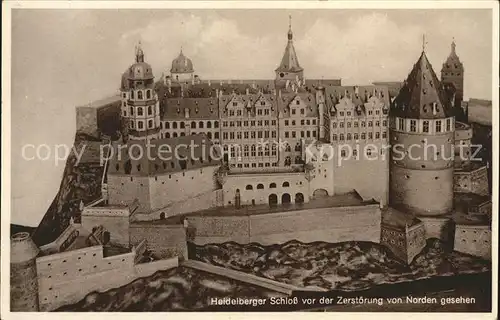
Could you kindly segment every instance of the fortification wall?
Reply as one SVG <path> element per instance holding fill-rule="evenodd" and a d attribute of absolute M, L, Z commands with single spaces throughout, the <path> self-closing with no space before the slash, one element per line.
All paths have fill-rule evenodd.
<path fill-rule="evenodd" d="M 178 257 L 174 257 L 169 259 L 159 260 L 147 263 L 143 263 L 135 265 L 135 270 L 137 277 L 146 277 L 151 275 L 158 271 L 162 270 L 166 270 L 177 267 L 179 265 L 179 261 Z"/>
<path fill-rule="evenodd" d="M 110 243 L 112 243 L 128 247 L 130 243 L 129 228 L 129 218 L 121 216 L 94 216 L 82 215 L 82 226 L 87 230 L 92 230 L 92 228 L 101 225 L 104 227 L 105 231 L 109 232 L 110 238 Z"/>
<path fill-rule="evenodd" d="M 222 188 L 217 190 L 207 192 L 182 201 L 173 202 L 171 205 L 149 213 L 139 213 L 133 215 L 133 221 L 146 221 L 163 219 L 161 217 L 168 217 L 180 215 L 190 212 L 194 212 L 216 207 L 223 206 L 222 195 L 223 197 L 223 192 Z"/>
<path fill-rule="evenodd" d="M 491 260 L 491 248 L 492 236 L 491 229 L 487 226 L 477 226 L 461 225 L 457 225 L 456 227 L 454 245 L 454 250 L 465 253 L 481 257 L 485 259 Z"/>
<path fill-rule="evenodd" d="M 446 242 L 450 242 L 453 238 L 453 233 L 454 227 L 453 223 L 449 217 L 425 217 L 419 216 L 418 218 L 423 222 L 425 229 L 425 234 L 427 239 L 432 238 L 437 238 L 441 240 Z"/>
<path fill-rule="evenodd" d="M 45 311 L 54 309 L 62 305 L 75 302 L 82 298 L 84 294 L 91 292 L 95 290 L 101 291 L 125 284 L 134 277 L 134 260 L 135 256 L 134 252 L 104 258 L 103 253 L 102 246 L 94 246 L 81 249 L 38 258 L 37 263 L 40 310 Z"/>
<path fill-rule="evenodd" d="M 111 205 L 129 205 L 137 199 L 139 204 L 137 211 L 140 212 L 147 212 L 151 210 L 151 206 L 149 184 L 149 177 L 144 177 L 125 175 L 108 174 L 107 178 L 108 190 L 108 203 Z"/>
<path fill-rule="evenodd" d="M 454 171 L 454 192 L 460 192 L 465 193 L 469 192 L 481 195 L 489 195 L 488 180 L 488 174 L 486 166 L 479 168 L 475 170 L 467 171 Z"/>
<path fill-rule="evenodd" d="M 366 146 L 368 150 L 367 144 L 360 143 L 358 152 L 359 160 L 357 160 L 353 157 L 343 160 L 339 160 L 337 153 L 335 156 L 335 162 L 333 174 L 334 184 L 334 194 L 343 194 L 354 191 L 358 192 L 363 199 L 374 199 L 383 204 L 387 204 L 389 200 L 389 164 L 387 150 L 381 150 L 382 144 L 376 144 L 376 149 L 372 147 L 372 155 L 368 156 L 371 160 L 362 158 L 362 152 Z"/>
<path fill-rule="evenodd" d="M 187 250 L 186 229 L 181 225 L 165 225 L 141 223 L 139 224 L 131 224 L 130 229 L 130 238 L 131 244 L 136 245 L 140 243 L 144 238 L 147 242 L 147 246 L 158 258 L 163 259 L 177 256 L 181 258 L 187 258 Z"/>
<path fill-rule="evenodd" d="M 380 236 L 380 226 L 381 212 L 378 205 L 359 206 L 328 208 L 312 209 L 278 213 L 264 214 L 251 216 L 215 217 L 187 217 L 188 228 L 192 230 L 193 236 L 191 240 L 196 244 L 217 243 L 231 241 L 242 243 L 256 242 L 266 245 L 286 242 L 295 239 L 303 242 L 324 241 L 329 242 L 356 241 L 368 241 L 379 242 Z"/>
<path fill-rule="evenodd" d="M 89 106 L 76 107 L 76 120 L 77 132 L 86 134 L 94 137 L 98 137 L 99 135 L 97 120 L 97 109 Z"/>

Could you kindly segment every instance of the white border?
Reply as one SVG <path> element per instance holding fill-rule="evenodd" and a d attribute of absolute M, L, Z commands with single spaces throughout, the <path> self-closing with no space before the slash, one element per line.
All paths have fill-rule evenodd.
<path fill-rule="evenodd" d="M 10 148 L 11 134 L 10 94 L 11 90 L 11 10 L 30 8 L 87 9 L 115 9 L 119 8 L 158 9 L 295 9 L 462 9 L 492 9 L 493 30 L 492 35 L 493 58 L 492 65 L 492 87 L 493 113 L 492 117 L 493 133 L 493 226 L 492 235 L 493 239 L 492 258 L 493 308 L 491 313 L 376 313 L 375 317 L 387 319 L 399 319 L 404 316 L 407 320 L 420 318 L 439 319 L 452 316 L 456 319 L 495 319 L 498 312 L 497 306 L 498 274 L 498 192 L 499 96 L 499 16 L 498 3 L 494 1 L 420 1 L 416 2 L 390 1 L 340 1 L 334 2 L 318 1 L 240 1 L 187 1 L 183 2 L 175 1 L 164 2 L 156 1 L 8 1 L 2 3 L 2 154 L 1 171 L 2 175 L 1 186 L 1 241 L 1 307 L 0 319 L 26 319 L 36 316 L 42 318 L 62 318 L 81 319 L 98 317 L 109 318 L 129 318 L 147 315 L 159 319 L 166 317 L 180 319 L 186 316 L 200 316 L 208 320 L 224 318 L 231 318 L 235 319 L 279 317 L 288 319 L 306 317 L 313 319 L 322 319 L 333 317 L 356 319 L 374 317 L 374 313 L 358 313 L 314 312 L 306 313 L 298 312 L 276 313 L 175 313 L 52 313 L 45 312 L 31 313 L 9 313 L 10 301 L 9 291 L 10 283 L 8 258 L 10 253 L 11 170 L 11 152 Z"/>

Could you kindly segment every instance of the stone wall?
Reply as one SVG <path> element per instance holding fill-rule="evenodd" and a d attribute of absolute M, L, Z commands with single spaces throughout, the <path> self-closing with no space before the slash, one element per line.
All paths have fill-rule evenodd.
<path fill-rule="evenodd" d="M 214 191 L 209 191 L 182 201 L 176 201 L 165 207 L 149 213 L 138 213 L 133 215 L 133 221 L 145 221 L 158 220 L 162 218 L 163 214 L 165 218 L 180 215 L 191 212 L 199 211 L 216 207 L 223 206 L 222 195 L 223 197 L 223 189 L 219 189 Z"/>
<path fill-rule="evenodd" d="M 283 243 L 292 240 L 297 240 L 305 242 L 323 241 L 327 242 L 358 241 L 368 241 L 379 242 L 381 213 L 378 205 L 373 205 L 342 207 L 301 210 L 288 212 L 264 214 L 248 216 L 214 217 L 187 217 L 189 228 L 193 234 L 191 241 L 197 244 L 216 243 L 231 241 L 242 243 L 257 242 L 265 245 Z"/>
<path fill-rule="evenodd" d="M 97 109 L 89 106 L 82 107 L 76 107 L 76 127 L 78 133 L 83 133 L 95 137 L 99 137 L 99 134 L 97 122 Z"/>
<path fill-rule="evenodd" d="M 442 241 L 449 242 L 453 239 L 454 225 L 450 218 L 446 217 L 425 217 L 419 216 L 418 218 L 423 222 L 425 229 L 426 239 L 433 238 L 441 239 Z"/>
<path fill-rule="evenodd" d="M 489 195 L 488 176 L 487 167 L 485 166 L 474 170 L 466 171 L 454 171 L 454 192 L 468 193 L 468 192 L 477 194 L 482 195 Z"/>
<path fill-rule="evenodd" d="M 455 233 L 454 250 L 465 253 L 481 257 L 485 259 L 491 260 L 492 234 L 490 226 L 457 225 Z"/>
<path fill-rule="evenodd" d="M 45 311 L 54 309 L 64 304 L 73 303 L 82 298 L 84 294 L 88 293 L 95 290 L 103 291 L 127 283 L 130 279 L 134 277 L 134 261 L 135 255 L 133 252 L 115 256 L 107 257 L 103 257 L 103 250 L 102 246 L 94 246 L 77 250 L 41 257 L 36 260 L 37 266 L 40 310 Z"/>
<path fill-rule="evenodd" d="M 91 230 L 95 227 L 101 225 L 104 227 L 105 231 L 109 232 L 110 238 L 110 243 L 117 244 L 126 247 L 128 247 L 130 243 L 129 228 L 129 217 L 119 216 L 96 216 L 82 215 L 82 226 L 87 230 Z"/>
<path fill-rule="evenodd" d="M 130 231 L 130 240 L 132 245 L 137 245 L 144 239 L 146 240 L 148 249 L 152 251 L 154 255 L 161 259 L 169 258 L 177 256 L 180 258 L 187 258 L 187 250 L 186 229 L 181 225 L 170 225 L 150 224 L 142 222 L 137 224 L 131 224 Z"/>

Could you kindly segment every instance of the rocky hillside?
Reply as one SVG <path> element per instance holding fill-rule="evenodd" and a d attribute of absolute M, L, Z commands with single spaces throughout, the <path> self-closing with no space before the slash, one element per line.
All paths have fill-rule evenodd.
<path fill-rule="evenodd" d="M 323 242 L 305 243 L 293 241 L 280 245 L 265 246 L 257 244 L 250 244 L 242 245 L 232 242 L 221 244 L 209 244 L 202 246 L 193 246 L 195 259 L 215 265 L 229 268 L 249 273 L 301 287 L 319 287 L 331 290 L 339 290 L 350 291 L 366 289 L 378 284 L 403 282 L 439 276 L 483 272 L 491 269 L 491 264 L 484 260 L 454 251 L 448 253 L 441 242 L 437 239 L 430 239 L 424 249 L 414 260 L 411 265 L 402 264 L 387 248 L 376 243 L 368 242 L 357 242 L 327 243 Z"/>

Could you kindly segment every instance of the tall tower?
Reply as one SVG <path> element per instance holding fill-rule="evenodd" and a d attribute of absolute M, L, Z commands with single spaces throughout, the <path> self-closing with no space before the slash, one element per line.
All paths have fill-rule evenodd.
<path fill-rule="evenodd" d="M 136 49 L 135 63 L 129 67 L 122 77 L 122 83 L 121 87 L 122 97 L 122 104 L 121 108 L 122 118 L 125 124 L 128 124 L 128 138 L 132 140 L 136 140 L 159 139 L 160 129 L 160 116 L 158 96 L 154 90 L 154 78 L 151 66 L 144 61 L 144 53 L 139 42 L 139 44 Z"/>
<path fill-rule="evenodd" d="M 34 311 L 39 311 L 38 290 L 38 284 L 36 264 L 36 260 L 39 250 L 30 237 L 29 233 L 25 232 L 21 232 L 13 235 L 11 239 L 10 279 L 11 287 L 11 311 L 19 311 L 23 312 Z"/>
<path fill-rule="evenodd" d="M 404 211 L 423 216 L 435 216 L 448 213 L 453 207 L 453 166 L 454 118 L 450 101 L 445 92 L 426 56 L 424 48 L 419 59 L 414 66 L 399 93 L 393 102 L 390 118 L 391 153 L 390 174 L 390 204 Z"/>
<path fill-rule="evenodd" d="M 279 67 L 275 70 L 276 76 L 275 80 L 278 86 L 282 86 L 288 82 L 298 82 L 303 80 L 303 69 L 300 65 L 297 56 L 293 43 L 293 34 L 291 26 L 291 18 L 290 16 L 289 24 L 289 28 L 287 36 L 288 38 L 288 42 L 283 56 Z"/>
<path fill-rule="evenodd" d="M 444 63 L 441 70 L 441 82 L 444 84 L 452 84 L 455 92 L 454 99 L 452 102 L 455 116 L 456 116 L 458 121 L 465 121 L 468 119 L 464 119 L 465 113 L 462 109 L 461 105 L 463 100 L 464 86 L 464 68 L 462 63 L 456 53 L 456 45 L 454 40 L 451 44 L 451 51 L 448 57 Z"/>

